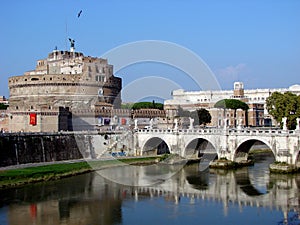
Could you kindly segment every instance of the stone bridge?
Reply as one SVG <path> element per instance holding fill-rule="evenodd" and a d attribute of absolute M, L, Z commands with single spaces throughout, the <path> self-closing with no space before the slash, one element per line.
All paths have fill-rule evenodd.
<path fill-rule="evenodd" d="M 201 157 L 204 154 L 213 153 L 217 155 L 219 159 L 224 157 L 232 161 L 239 162 L 243 160 L 247 160 L 248 154 L 251 148 L 255 144 L 262 144 L 267 146 L 273 153 L 276 161 L 284 162 L 298 166 L 300 166 L 299 152 L 300 148 L 300 131 L 295 131 L 272 129 L 228 129 L 206 128 L 204 129 L 140 129 L 135 131 L 134 138 L 134 148 L 137 155 L 145 155 L 156 154 L 173 153 L 189 159 Z"/>

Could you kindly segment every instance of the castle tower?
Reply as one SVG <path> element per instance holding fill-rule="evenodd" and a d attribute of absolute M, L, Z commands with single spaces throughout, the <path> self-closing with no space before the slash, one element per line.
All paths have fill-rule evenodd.
<path fill-rule="evenodd" d="M 243 82 L 234 82 L 234 97 L 237 98 L 243 98 L 244 96 L 244 87 Z"/>
<path fill-rule="evenodd" d="M 120 108 L 121 104 L 121 97 L 122 79 L 113 75 L 113 66 L 108 63 L 107 59 L 88 56 L 84 56 L 82 53 L 74 51 L 74 40 L 70 39 L 71 45 L 71 51 L 63 51 L 55 50 L 48 54 L 48 57 L 37 61 L 36 68 L 19 76 L 9 77 L 10 103 L 9 107 L 11 115 L 9 122 L 9 130 L 15 132 L 21 131 L 28 132 L 48 132 L 73 129 L 71 121 L 71 114 L 79 111 L 83 111 L 87 114 L 95 109 L 95 105 L 104 104 L 108 107 Z M 91 118 L 95 120 L 95 114 L 91 114 Z"/>

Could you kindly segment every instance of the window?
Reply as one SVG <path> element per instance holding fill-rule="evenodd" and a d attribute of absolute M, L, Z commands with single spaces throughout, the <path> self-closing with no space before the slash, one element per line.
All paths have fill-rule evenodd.
<path fill-rule="evenodd" d="M 97 82 L 105 82 L 105 76 L 97 75 L 96 74 L 95 79 Z"/>

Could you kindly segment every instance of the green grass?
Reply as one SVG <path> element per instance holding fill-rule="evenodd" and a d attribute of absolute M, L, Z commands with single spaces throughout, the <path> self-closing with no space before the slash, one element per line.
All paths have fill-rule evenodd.
<path fill-rule="evenodd" d="M 70 163 L 63 163 L 32 167 L 17 169 L 6 170 L 0 171 L 0 188 L 24 185 L 25 184 L 58 179 L 88 172 L 113 166 L 121 166 L 125 164 L 138 164 L 154 162 L 158 157 L 145 157 L 143 158 L 129 158 L 101 161 L 82 162 Z"/>
<path fill-rule="evenodd" d="M 92 171 L 91 167 L 85 162 L 81 162 L 77 163 L 61 164 L 56 164 L 44 166 L 30 167 L 28 168 L 16 169 L 0 171 L 0 187 L 15 186 L 42 181 L 53 180 L 86 172 Z"/>

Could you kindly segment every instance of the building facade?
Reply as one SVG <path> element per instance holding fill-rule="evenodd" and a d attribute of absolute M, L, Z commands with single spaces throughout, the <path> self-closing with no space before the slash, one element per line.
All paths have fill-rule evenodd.
<path fill-rule="evenodd" d="M 244 84 L 241 82 L 235 82 L 233 90 L 200 91 L 186 91 L 182 89 L 174 90 L 172 93 L 172 99 L 164 101 L 164 105 L 168 116 L 174 116 L 174 112 L 179 106 L 186 110 L 191 111 L 200 108 L 204 108 L 208 110 L 212 117 L 211 126 L 223 126 L 226 118 L 228 126 L 232 126 L 235 124 L 246 125 L 246 114 L 241 110 L 237 110 L 236 119 L 234 116 L 234 110 L 227 109 L 225 113 L 223 109 L 218 109 L 214 107 L 215 103 L 223 99 L 238 99 L 248 104 L 249 108 L 247 118 L 249 126 L 266 126 L 277 125 L 276 123 L 268 113 L 266 106 L 266 100 L 272 93 L 277 92 L 283 93 L 287 92 L 291 92 L 298 95 L 300 94 L 300 85 L 293 85 L 288 88 L 272 89 L 244 89 Z"/>
<path fill-rule="evenodd" d="M 98 107 L 105 108 L 120 108 L 121 102 L 121 94 L 122 82 L 121 78 L 113 76 L 113 66 L 108 64 L 107 60 L 101 58 L 86 56 L 79 52 L 75 52 L 73 47 L 70 51 L 61 51 L 55 50 L 49 54 L 47 58 L 38 60 L 35 70 L 29 71 L 20 76 L 14 76 L 9 78 L 9 89 L 10 93 L 9 102 L 9 131 L 16 132 L 20 131 L 29 132 L 50 132 L 70 129 L 70 116 L 73 111 L 84 110 L 94 110 Z"/>

